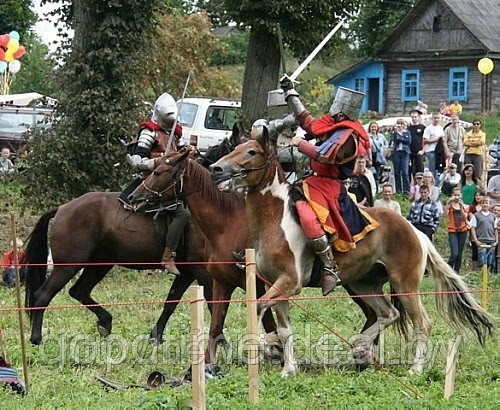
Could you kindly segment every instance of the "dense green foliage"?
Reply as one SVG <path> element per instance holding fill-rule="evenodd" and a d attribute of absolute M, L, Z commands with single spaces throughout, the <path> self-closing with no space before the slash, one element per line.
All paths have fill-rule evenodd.
<path fill-rule="evenodd" d="M 87 0 L 75 0 L 70 8 L 64 8 L 64 16 L 75 31 L 71 52 L 66 54 L 64 66 L 59 70 L 58 77 L 61 93 L 53 128 L 42 136 L 36 136 L 29 148 L 30 154 L 23 177 L 26 198 L 36 197 L 41 207 L 57 204 L 80 195 L 90 190 L 118 190 L 126 175 L 122 168 L 113 165 L 123 160 L 125 152 L 119 139 L 129 139 L 134 130 L 136 121 L 141 117 L 144 89 L 135 80 L 141 59 L 148 57 L 141 53 L 155 29 L 160 1 L 137 0 L 94 2 Z"/>
<path fill-rule="evenodd" d="M 248 46 L 249 36 L 249 31 L 243 31 L 243 32 L 226 36 L 220 36 L 219 38 L 223 48 L 219 51 L 215 51 L 212 55 L 212 64 L 218 66 L 242 64 L 245 64 Z"/>
<path fill-rule="evenodd" d="M 196 95 L 217 96 L 229 98 L 240 96 L 240 88 L 239 84 L 226 78 L 219 67 L 210 64 L 212 54 L 223 52 L 223 46 L 217 37 L 211 33 L 211 25 L 206 13 L 183 14 L 179 11 L 173 11 L 168 14 L 161 16 L 159 28 L 152 40 L 143 53 L 149 57 L 142 60 L 140 70 L 140 83 L 146 86 L 151 92 L 152 100 L 167 90 L 174 96 L 180 97 L 188 74 L 192 77 L 188 89 L 188 95 Z"/>
<path fill-rule="evenodd" d="M 364 56 L 369 56 L 373 55 L 387 38 L 401 20 L 404 15 L 409 11 L 416 0 L 360 0 L 358 8 L 359 13 L 354 16 L 351 26 L 351 35 L 357 44 L 359 53 Z"/>
<path fill-rule="evenodd" d="M 244 26 L 265 26 L 269 30 L 274 31 L 279 23 L 283 34 L 284 41 L 298 58 L 307 56 L 340 18 L 347 16 L 347 12 L 355 9 L 356 0 L 337 0 L 333 1 L 323 0 L 273 0 L 262 2 L 258 2 L 251 0 L 211 0 L 209 1 L 199 1 L 199 5 L 209 11 L 214 21 L 218 24 L 224 24 L 234 21 Z M 338 35 L 330 41 L 330 46 L 343 43 Z"/>
<path fill-rule="evenodd" d="M 22 41 L 29 30 L 36 20 L 36 14 L 29 8 L 32 4 L 32 0 L 2 0 L 0 3 L 0 34 L 16 31 L 20 34 Z"/>

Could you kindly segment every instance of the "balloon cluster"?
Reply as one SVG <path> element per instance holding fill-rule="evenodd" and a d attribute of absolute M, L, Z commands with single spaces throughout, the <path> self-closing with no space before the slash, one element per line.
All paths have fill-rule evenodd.
<path fill-rule="evenodd" d="M 0 75 L 8 70 L 12 74 L 19 72 L 21 65 L 19 59 L 26 53 L 25 47 L 19 44 L 20 37 L 18 31 L 13 31 L 8 34 L 0 35 Z"/>

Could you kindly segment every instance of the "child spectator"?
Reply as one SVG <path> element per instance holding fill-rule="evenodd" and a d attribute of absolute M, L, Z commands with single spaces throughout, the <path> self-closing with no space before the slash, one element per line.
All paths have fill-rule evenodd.
<path fill-rule="evenodd" d="M 457 171 L 457 165 L 454 163 L 450 163 L 447 170 L 441 175 L 440 184 L 441 192 L 447 195 L 451 195 L 452 191 L 461 181 L 461 175 Z"/>
<path fill-rule="evenodd" d="M 468 205 L 472 205 L 474 201 L 475 196 L 478 186 L 478 179 L 475 171 L 475 167 L 471 164 L 466 164 L 463 169 L 461 177 L 461 188 L 462 196 L 464 203 Z"/>
<path fill-rule="evenodd" d="M 436 203 L 430 199 L 430 187 L 424 184 L 420 186 L 420 198 L 412 203 L 411 209 L 407 218 L 413 226 L 428 236 L 431 241 L 438 225 L 439 213 Z"/>
<path fill-rule="evenodd" d="M 474 241 L 478 248 L 478 268 L 482 268 L 483 265 L 487 265 L 490 271 L 494 271 L 494 262 L 495 248 L 498 242 L 498 233 L 495 227 L 495 215 L 490 212 L 490 199 L 486 196 L 481 199 L 481 210 L 475 213 L 472 217 L 470 223 L 472 236 Z"/>
<path fill-rule="evenodd" d="M 450 112 L 451 110 L 452 115 L 460 115 L 462 112 L 462 105 L 457 101 L 459 100 L 455 100 L 454 103 L 449 106 Z"/>
<path fill-rule="evenodd" d="M 467 237 L 468 228 L 467 221 L 468 215 L 466 211 L 466 207 L 461 198 L 461 192 L 459 187 L 455 187 L 452 189 L 451 196 L 445 206 L 444 212 L 448 220 L 448 234 L 450 250 L 450 257 L 447 263 L 458 273 L 459 273 L 462 261 L 462 256 L 463 250 Z"/>
<path fill-rule="evenodd" d="M 396 212 L 401 216 L 401 209 L 400 204 L 392 199 L 393 193 L 393 188 L 391 184 L 385 184 L 382 189 L 382 195 L 383 195 L 382 199 L 377 199 L 374 204 L 374 207 L 382 207 L 390 209 Z"/>
<path fill-rule="evenodd" d="M 3 271 L 2 275 L 3 281 L 8 287 L 14 287 L 15 283 L 16 275 L 15 271 L 14 248 L 4 254 L 1 267 L 2 267 Z M 19 263 L 24 263 L 25 257 L 26 256 L 24 250 L 22 249 L 23 243 L 18 237 L 16 241 L 18 255 L 18 259 Z M 21 281 L 24 281 L 25 271 L 26 273 L 26 267 L 19 267 L 20 271 Z"/>
<path fill-rule="evenodd" d="M 5 175 L 14 172 L 14 166 L 11 160 L 10 159 L 10 149 L 5 147 L 1 149 L 0 162 L 0 175 Z"/>
<path fill-rule="evenodd" d="M 450 109 L 446 103 L 444 101 L 440 103 L 440 114 L 446 116 L 450 117 L 452 113 Z"/>
<path fill-rule="evenodd" d="M 418 172 L 415 174 L 414 183 L 410 189 L 410 194 L 409 199 L 411 203 L 420 197 L 419 191 L 421 184 L 422 186 L 423 178 L 423 172 Z"/>
<path fill-rule="evenodd" d="M 481 205 L 480 203 L 483 196 L 486 195 L 484 191 L 478 190 L 475 193 L 472 205 L 469 206 L 467 211 L 468 213 L 469 227 L 470 225 L 470 221 L 475 213 L 481 210 Z M 471 258 L 472 266 L 473 270 L 477 270 L 478 264 L 478 249 L 476 243 L 472 240 L 472 235 L 470 232 L 469 238 L 471 249 L 472 256 Z"/>

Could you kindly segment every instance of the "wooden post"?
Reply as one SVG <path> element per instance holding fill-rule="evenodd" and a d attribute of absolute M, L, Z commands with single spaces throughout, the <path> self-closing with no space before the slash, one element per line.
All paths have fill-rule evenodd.
<path fill-rule="evenodd" d="M 385 328 L 379 335 L 379 356 L 378 361 L 380 365 L 384 365 L 385 363 Z"/>
<path fill-rule="evenodd" d="M 248 365 L 249 387 L 249 403 L 256 404 L 259 400 L 259 351 L 259 335 L 257 319 L 256 300 L 256 276 L 255 253 L 255 249 L 246 249 L 245 255 L 246 257 L 246 288 L 247 308 L 247 355 Z"/>
<path fill-rule="evenodd" d="M 22 304 L 20 284 L 21 281 L 19 269 L 19 261 L 17 245 L 17 236 L 15 220 L 15 216 L 13 212 L 11 212 L 11 225 L 12 239 L 14 254 L 14 258 L 16 277 L 16 293 L 18 312 L 18 317 L 21 346 L 23 368 L 24 380 L 25 386 L 27 391 L 29 388 L 29 381 L 27 361 L 26 349 L 23 318 Z"/>
<path fill-rule="evenodd" d="M 488 287 L 488 275 L 489 277 L 488 271 L 488 267 L 485 263 L 482 268 L 482 287 L 481 302 L 483 309 L 486 310 L 488 309 L 488 291 L 487 293 Z"/>
<path fill-rule="evenodd" d="M 454 383 L 456 371 L 456 363 L 458 352 L 458 347 L 462 338 L 459 334 L 455 340 L 450 340 L 449 342 L 446 369 L 445 379 L 444 398 L 449 399 L 453 395 L 454 391 Z"/>
<path fill-rule="evenodd" d="M 204 324 L 203 311 L 204 296 L 203 293 L 203 286 L 191 286 L 190 295 L 191 301 L 191 347 L 192 369 L 192 383 L 193 405 L 193 410 L 205 410 L 206 406 L 205 393 L 205 367 L 204 354 L 203 331 Z"/>

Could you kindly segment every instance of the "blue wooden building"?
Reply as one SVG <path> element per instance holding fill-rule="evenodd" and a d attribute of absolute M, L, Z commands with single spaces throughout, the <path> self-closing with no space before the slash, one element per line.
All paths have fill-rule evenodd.
<path fill-rule="evenodd" d="M 368 111 L 372 111 L 381 113 L 384 112 L 384 66 L 381 62 L 377 62 L 372 59 L 368 59 L 362 61 L 337 75 L 328 81 L 329 84 L 332 84 L 336 87 L 341 86 L 365 93 L 365 96 L 362 107 L 361 112 L 364 113 Z"/>
<path fill-rule="evenodd" d="M 500 110 L 500 1 L 494 0 L 420 0 L 401 21 L 394 31 L 385 41 L 375 55 L 356 64 L 327 81 L 336 87 L 342 86 L 366 93 L 361 112 L 373 111 L 381 114 L 396 113 L 408 113 L 416 104 L 418 100 L 423 100 L 433 111 L 439 107 L 440 102 L 448 102 L 459 101 L 465 111 Z M 488 57 L 496 64 L 493 72 L 487 76 L 480 75 L 476 63 L 483 57 Z"/>

